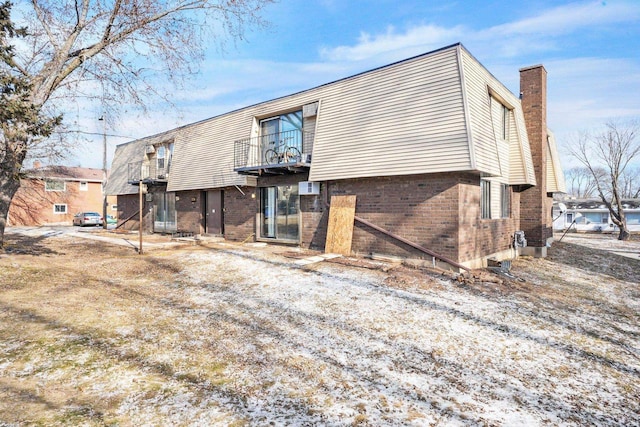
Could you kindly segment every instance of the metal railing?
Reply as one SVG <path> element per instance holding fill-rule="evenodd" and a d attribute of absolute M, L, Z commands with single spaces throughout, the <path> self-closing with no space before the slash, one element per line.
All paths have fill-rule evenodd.
<path fill-rule="evenodd" d="M 139 161 L 137 162 L 128 163 L 128 182 L 151 181 L 168 181 L 168 167 L 159 168 L 156 161 L 148 162 Z"/>
<path fill-rule="evenodd" d="M 300 166 L 310 165 L 311 155 L 314 137 L 314 133 L 297 130 L 288 131 L 234 141 L 234 170 L 246 170 L 295 165 Z"/>

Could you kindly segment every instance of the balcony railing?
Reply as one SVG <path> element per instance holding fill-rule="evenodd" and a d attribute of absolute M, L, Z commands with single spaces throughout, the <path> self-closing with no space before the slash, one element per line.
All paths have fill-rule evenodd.
<path fill-rule="evenodd" d="M 282 132 L 239 140 L 234 142 L 234 170 L 240 173 L 258 173 L 265 170 L 280 171 L 284 170 L 297 171 L 309 167 L 311 162 L 311 154 L 314 137 L 313 133 L 296 130 Z"/>
<path fill-rule="evenodd" d="M 166 183 L 168 179 L 168 168 L 159 168 L 156 161 L 150 163 L 140 161 L 138 162 L 128 163 L 128 182 L 135 185 L 141 181 L 144 183 Z"/>

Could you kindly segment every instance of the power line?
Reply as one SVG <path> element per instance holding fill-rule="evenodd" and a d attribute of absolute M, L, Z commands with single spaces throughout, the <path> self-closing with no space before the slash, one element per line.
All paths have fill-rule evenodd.
<path fill-rule="evenodd" d="M 102 136 L 106 134 L 96 132 L 89 132 L 77 130 L 68 130 L 70 131 L 65 131 L 65 133 L 77 133 L 81 134 L 97 136 Z M 105 135 L 109 137 L 114 137 L 128 139 L 134 140 L 138 138 L 128 136 L 112 134 L 107 134 Z"/>

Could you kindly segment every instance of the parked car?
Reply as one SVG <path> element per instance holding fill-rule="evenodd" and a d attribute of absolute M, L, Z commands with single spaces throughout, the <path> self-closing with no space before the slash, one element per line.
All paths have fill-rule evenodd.
<path fill-rule="evenodd" d="M 107 215 L 107 224 L 117 224 L 117 219 L 112 215 Z"/>
<path fill-rule="evenodd" d="M 95 212 L 81 212 L 74 215 L 73 221 L 73 225 L 83 226 L 88 225 L 103 225 L 103 217 L 99 213 Z"/>

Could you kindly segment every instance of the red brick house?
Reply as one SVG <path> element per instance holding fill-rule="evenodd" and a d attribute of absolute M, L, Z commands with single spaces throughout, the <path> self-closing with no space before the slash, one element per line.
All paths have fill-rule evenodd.
<path fill-rule="evenodd" d="M 335 195 L 356 195 L 356 219 L 351 249 L 356 256 L 377 253 L 432 260 L 432 254 L 467 267 L 485 266 L 488 258 L 510 259 L 523 251 L 543 255 L 552 236 L 551 193 L 565 190 L 555 145 L 546 123 L 546 72 L 542 65 L 521 69 L 521 97 L 513 94 L 493 76 L 460 43 L 324 85 L 117 146 L 107 192 L 118 197 L 119 218 L 132 218 L 123 226 L 137 228 L 140 185 L 144 191 L 143 221 L 148 232 L 188 231 L 197 234 L 216 234 L 235 241 L 252 240 L 297 245 L 305 248 L 325 249 L 330 198 Z M 516 231 L 523 231 L 529 247 L 517 249 Z"/>
<path fill-rule="evenodd" d="M 74 214 L 81 211 L 94 211 L 102 214 L 103 196 L 103 169 L 60 166 L 47 166 L 41 167 L 37 162 L 34 168 L 25 172 L 25 177 L 21 179 L 21 186 L 15 195 L 9 208 L 8 222 L 9 226 L 60 225 L 70 225 Z M 114 205 L 108 205 L 108 213 L 115 215 L 117 211 Z"/>

